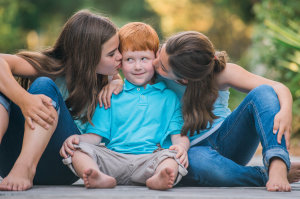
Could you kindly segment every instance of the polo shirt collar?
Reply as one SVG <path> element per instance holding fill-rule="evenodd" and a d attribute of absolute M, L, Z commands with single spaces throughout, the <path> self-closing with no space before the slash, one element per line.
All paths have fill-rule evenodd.
<path fill-rule="evenodd" d="M 146 85 L 146 89 L 143 88 L 145 87 L 141 86 L 138 86 L 133 84 L 125 79 L 124 86 L 123 90 L 126 91 L 128 91 L 136 88 L 140 88 L 141 90 L 146 90 L 154 88 L 162 91 L 167 88 L 166 87 L 166 86 L 164 82 L 162 81 L 159 82 L 152 85 L 148 84 Z"/>

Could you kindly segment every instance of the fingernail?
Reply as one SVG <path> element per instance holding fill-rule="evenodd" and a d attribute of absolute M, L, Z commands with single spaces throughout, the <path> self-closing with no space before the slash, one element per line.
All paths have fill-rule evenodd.
<path fill-rule="evenodd" d="M 276 134 L 277 130 L 273 130 L 273 134 Z"/>

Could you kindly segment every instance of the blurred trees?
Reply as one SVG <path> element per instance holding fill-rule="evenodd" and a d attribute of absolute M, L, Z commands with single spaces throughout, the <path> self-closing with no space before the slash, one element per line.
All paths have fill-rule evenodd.
<path fill-rule="evenodd" d="M 0 0 L 0 51 L 8 53 L 17 51 L 15 49 L 28 48 L 27 40 L 30 40 L 38 45 L 40 43 L 53 43 L 47 40 L 53 40 L 52 34 L 57 35 L 62 24 L 66 17 L 70 16 L 76 9 L 82 5 L 81 0 L 66 0 L 62 1 L 44 0 L 41 1 L 37 0 Z M 43 36 L 39 39 L 38 35 Z"/>
<path fill-rule="evenodd" d="M 42 48 L 45 46 L 52 45 L 57 37 L 63 25 L 72 14 L 80 9 L 87 8 L 110 17 L 116 24 L 120 26 L 130 21 L 145 21 L 159 30 L 159 18 L 147 5 L 144 1 L 136 0 L 126 0 L 122 1 L 116 0 L 112 0 L 108 1 L 104 0 L 35 0 L 0 0 L 0 52 L 5 53 L 13 53 L 20 49 L 31 49 Z"/>

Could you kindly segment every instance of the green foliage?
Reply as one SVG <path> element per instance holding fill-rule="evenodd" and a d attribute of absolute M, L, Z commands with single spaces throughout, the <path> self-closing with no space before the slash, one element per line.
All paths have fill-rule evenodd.
<path fill-rule="evenodd" d="M 267 73 L 263 74 L 268 77 L 282 82 L 290 88 L 294 100 L 293 107 L 293 114 L 296 122 L 300 117 L 300 48 L 300 5 L 300 1 L 272 0 L 265 0 L 260 3 L 255 5 L 254 9 L 256 14 L 256 23 L 253 36 L 253 43 L 251 51 L 251 64 L 253 69 L 260 67 Z M 296 134 L 300 135 L 300 126 L 294 123 L 293 130 Z"/>

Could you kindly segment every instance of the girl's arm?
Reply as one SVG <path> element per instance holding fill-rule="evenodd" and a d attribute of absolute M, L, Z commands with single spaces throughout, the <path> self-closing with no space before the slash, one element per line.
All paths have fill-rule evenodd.
<path fill-rule="evenodd" d="M 228 63 L 225 68 L 217 77 L 218 84 L 221 90 L 226 89 L 229 87 L 232 87 L 240 91 L 248 93 L 253 89 L 261 85 L 266 84 L 272 86 L 276 93 L 278 97 L 280 104 L 280 110 L 275 117 L 274 120 L 273 132 L 275 133 L 278 131 L 277 141 L 280 143 L 284 133 L 286 140 L 287 148 L 289 148 L 289 143 L 292 121 L 292 104 L 293 100 L 289 89 L 283 84 L 254 74 L 249 72 L 241 67 L 235 64 Z"/>
<path fill-rule="evenodd" d="M 26 121 L 32 129 L 34 128 L 33 124 L 33 120 L 37 123 L 45 128 L 48 128 L 48 124 L 52 124 L 55 118 L 55 116 L 51 114 L 51 112 L 48 106 L 52 106 L 51 99 L 44 95 L 35 95 L 29 94 L 26 90 L 21 87 L 14 77 L 14 75 L 22 77 L 33 77 L 38 75 L 37 70 L 25 60 L 15 55 L 0 54 L 0 92 L 2 93 L 21 108 L 23 114 Z"/>

